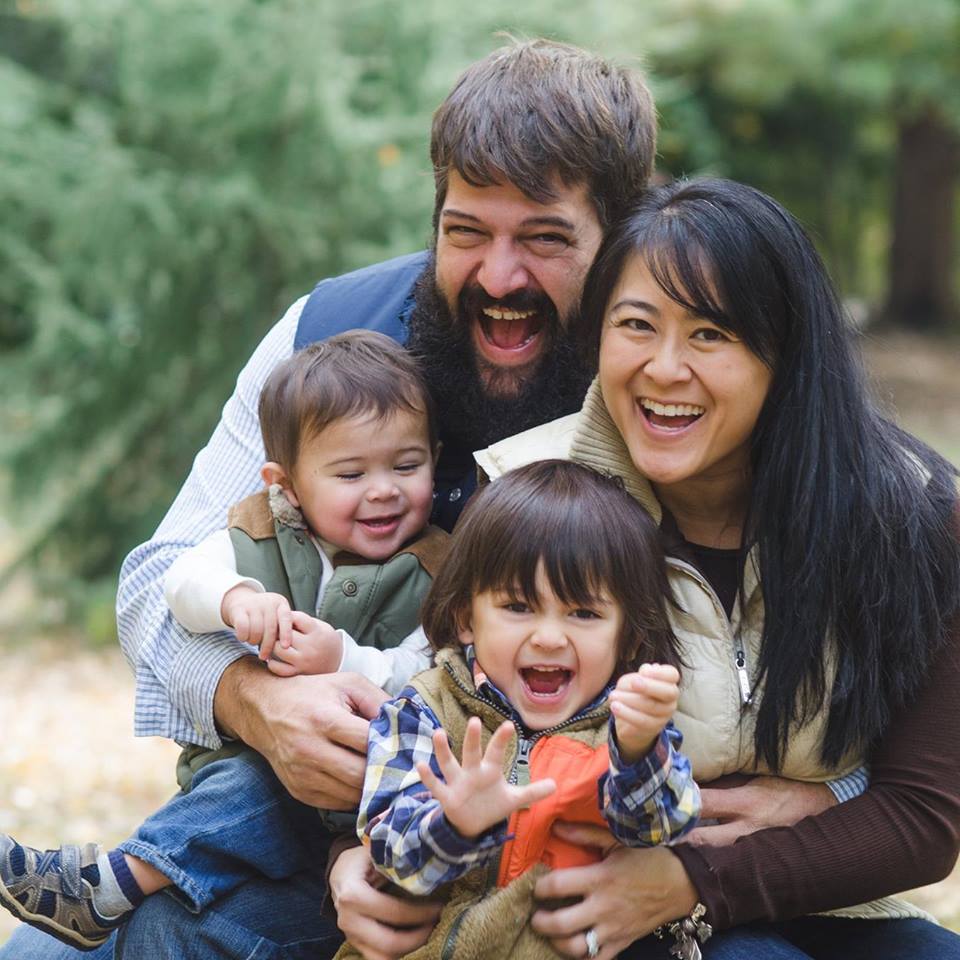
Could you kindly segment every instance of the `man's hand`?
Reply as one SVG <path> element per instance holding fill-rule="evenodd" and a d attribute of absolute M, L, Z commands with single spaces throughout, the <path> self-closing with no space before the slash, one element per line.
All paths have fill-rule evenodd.
<path fill-rule="evenodd" d="M 432 900 L 398 898 L 379 890 L 387 881 L 375 871 L 365 847 L 356 847 L 344 851 L 337 859 L 329 876 L 330 892 L 337 914 L 338 926 L 351 943 L 369 960 L 394 960 L 415 950 L 427 941 L 440 914 L 441 906 Z"/>
<path fill-rule="evenodd" d="M 533 928 L 551 941 L 556 950 L 564 956 L 583 958 L 587 952 L 586 931 L 594 929 L 600 948 L 597 960 L 612 960 L 631 943 L 651 933 L 656 927 L 690 913 L 699 898 L 680 860 L 665 846 L 632 850 L 615 844 L 608 830 L 599 826 L 556 824 L 553 831 L 569 842 L 598 848 L 606 854 L 601 862 L 585 866 L 552 871 L 536 883 L 535 895 L 538 900 L 575 900 L 572 905 L 553 910 L 537 909 L 531 919 Z"/>
<path fill-rule="evenodd" d="M 238 584 L 225 594 L 221 603 L 221 617 L 225 623 L 233 628 L 238 640 L 260 647 L 260 660 L 269 660 L 275 644 L 279 641 L 281 646 L 289 646 L 291 641 L 291 609 L 285 597 L 274 593 L 262 593 L 244 584 Z"/>
<path fill-rule="evenodd" d="M 232 663 L 223 674 L 215 695 L 214 712 L 220 730 L 237 737 L 265 756 L 291 795 L 309 805 L 335 810 L 351 810 L 359 804 L 364 773 L 368 723 L 388 695 L 358 674 L 350 673 L 282 678 L 273 675 L 251 656 Z"/>
<path fill-rule="evenodd" d="M 735 775 L 730 778 L 722 778 L 701 789 L 701 819 L 720 821 L 715 825 L 701 826 L 691 832 L 684 841 L 697 845 L 727 845 L 733 843 L 738 837 L 771 827 L 791 826 L 808 816 L 817 815 L 837 803 L 836 797 L 826 784 L 805 782 L 770 776 L 758 776 L 747 779 Z"/>
<path fill-rule="evenodd" d="M 662 664 L 643 664 L 637 671 L 621 676 L 609 698 L 611 711 L 614 715 L 617 743 L 621 757 L 627 765 L 637 763 L 653 746 L 655 741 L 675 712 L 679 695 L 679 673 L 675 667 Z"/>
<path fill-rule="evenodd" d="M 433 733 L 433 744 L 443 781 L 436 777 L 427 763 L 417 763 L 417 770 L 423 783 L 441 806 L 448 821 L 464 837 L 475 838 L 494 825 L 507 818 L 515 810 L 529 806 L 554 792 L 557 787 L 552 779 L 543 779 L 521 788 L 507 783 L 503 771 L 506 747 L 514 733 L 514 725 L 506 720 L 492 736 L 484 752 L 481 746 L 481 722 L 477 716 L 468 721 L 463 743 L 463 763 L 458 763 L 450 748 L 446 732 L 442 728 Z"/>
<path fill-rule="evenodd" d="M 268 668 L 277 675 L 285 677 L 334 673 L 338 670 L 343 658 L 343 641 L 340 633 L 329 624 L 299 611 L 293 611 L 290 615 L 292 630 L 288 644 L 281 642 L 273 648 L 273 657 L 267 661 Z M 263 658 L 263 647 L 261 647 L 261 658 Z"/>

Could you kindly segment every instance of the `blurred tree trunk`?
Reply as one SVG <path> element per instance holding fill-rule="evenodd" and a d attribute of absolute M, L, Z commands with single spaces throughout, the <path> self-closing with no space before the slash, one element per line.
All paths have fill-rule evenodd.
<path fill-rule="evenodd" d="M 932 109 L 917 117 L 901 122 L 898 135 L 890 271 L 890 284 L 885 316 L 889 322 L 922 330 L 944 329 L 957 319 L 957 303 L 953 292 L 955 213 L 955 196 L 960 163 L 960 138 Z"/>

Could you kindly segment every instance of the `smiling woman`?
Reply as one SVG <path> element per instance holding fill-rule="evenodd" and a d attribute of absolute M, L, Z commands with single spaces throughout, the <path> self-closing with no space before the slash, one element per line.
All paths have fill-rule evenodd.
<path fill-rule="evenodd" d="M 615 475 L 660 525 L 676 607 L 670 613 L 685 665 L 676 721 L 700 784 L 731 774 L 762 775 L 750 786 L 703 792 L 705 817 L 748 806 L 748 815 L 727 824 L 719 841 L 709 827 L 668 850 L 618 850 L 590 869 L 555 871 L 537 885 L 538 897 L 579 899 L 577 905 L 534 915 L 533 926 L 569 957 L 598 953 L 636 957 L 666 957 L 665 946 L 647 936 L 655 927 L 693 912 L 717 931 L 705 953 L 720 958 L 960 957 L 960 940 L 888 895 L 940 879 L 952 868 L 960 842 L 960 754 L 954 733 L 960 720 L 960 553 L 955 469 L 934 452 L 881 417 L 868 393 L 845 316 L 814 247 L 797 222 L 778 203 L 749 187 L 725 181 L 693 181 L 651 190 L 608 234 L 587 280 L 581 312 L 600 370 L 580 413 L 497 444 L 477 457 L 491 477 L 537 456 L 565 456 Z M 565 831 L 571 842 L 604 842 L 596 829 Z M 869 786 L 856 769 L 869 763 Z"/>

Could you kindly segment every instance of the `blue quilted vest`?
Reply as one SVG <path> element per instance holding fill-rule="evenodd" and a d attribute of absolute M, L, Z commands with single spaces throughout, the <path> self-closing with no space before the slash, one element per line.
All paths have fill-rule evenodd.
<path fill-rule="evenodd" d="M 399 257 L 337 277 L 326 279 L 317 284 L 303 308 L 294 341 L 294 349 L 298 350 L 312 343 L 351 329 L 361 328 L 379 331 L 402 343 L 406 343 L 407 324 L 414 307 L 414 287 L 428 260 L 428 251 Z M 464 505 L 476 488 L 476 471 L 472 459 L 461 455 L 451 456 L 452 445 L 444 444 L 437 467 L 434 486 L 434 504 L 430 522 L 450 532 Z"/>

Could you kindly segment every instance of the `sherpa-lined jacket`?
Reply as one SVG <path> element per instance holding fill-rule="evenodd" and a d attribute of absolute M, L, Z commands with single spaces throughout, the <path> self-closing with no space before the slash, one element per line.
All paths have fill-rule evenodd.
<path fill-rule="evenodd" d="M 746 560 L 742 596 L 729 619 L 711 586 L 694 566 L 676 557 L 667 557 L 668 578 L 678 606 L 670 608 L 671 623 L 680 644 L 685 667 L 675 721 L 684 738 L 684 749 L 701 784 L 730 773 L 775 774 L 753 752 L 757 706 L 764 693 L 755 676 L 760 651 L 764 614 L 756 550 Z M 620 477 L 627 491 L 660 523 L 663 511 L 649 482 L 635 469 L 624 441 L 606 408 L 597 380 L 589 390 L 581 411 L 500 442 L 475 455 L 479 466 L 491 480 L 522 464 L 549 458 L 572 459 L 598 471 Z M 709 911 L 708 920 L 719 928 L 761 917 L 774 920 L 862 899 L 849 884 L 828 894 L 829 875 L 807 880 L 808 862 L 796 862 L 784 869 L 796 877 L 795 904 L 798 896 L 817 905 L 788 911 L 769 902 L 769 890 L 756 890 L 756 874 L 737 875 L 736 882 L 756 892 L 748 895 L 739 890 L 718 892 L 716 872 L 709 866 L 712 856 L 734 859 L 735 850 L 680 846 L 676 848 Z M 863 757 L 850 753 L 836 770 L 823 767 L 819 748 L 825 734 L 829 702 L 825 702 L 822 710 L 805 725 L 792 727 L 779 776 L 816 783 L 849 773 L 863 763 Z M 905 902 L 889 898 L 829 911 L 838 916 L 883 918 L 929 916 Z M 827 649 L 825 696 L 830 697 L 834 666 Z M 765 831 L 737 841 L 736 848 L 760 842 Z M 832 822 L 835 811 L 828 811 L 820 822 Z M 732 899 L 741 904 L 739 916 L 731 909 Z"/>
<path fill-rule="evenodd" d="M 621 842 L 638 847 L 676 840 L 694 825 L 699 808 L 699 794 L 686 758 L 678 752 L 681 736 L 672 726 L 662 733 L 651 752 L 631 766 L 622 762 L 610 732 L 610 715 L 606 690 L 569 720 L 546 731 L 528 733 L 515 710 L 476 664 L 471 647 L 441 650 L 436 668 L 418 676 L 399 699 L 386 703 L 371 727 L 368 743 L 368 763 L 358 827 L 380 872 L 409 892 L 427 895 L 443 884 L 450 900 L 429 942 L 409 957 L 533 958 L 557 956 L 549 943 L 531 931 L 527 922 L 533 910 L 532 885 L 543 869 L 583 865 L 597 861 L 597 852 L 565 842 L 551 833 L 557 820 L 607 824 Z M 415 767 L 416 760 L 429 760 L 435 773 L 441 776 L 432 748 L 432 733 L 441 726 L 447 733 L 456 756 L 460 755 L 467 722 L 474 714 L 483 720 L 483 745 L 506 718 L 517 726 L 518 738 L 506 757 L 505 776 L 520 785 L 549 777 L 557 781 L 557 792 L 469 841 L 448 824 L 439 805 L 424 788 Z M 351 947 L 337 957 L 355 957 Z"/>

